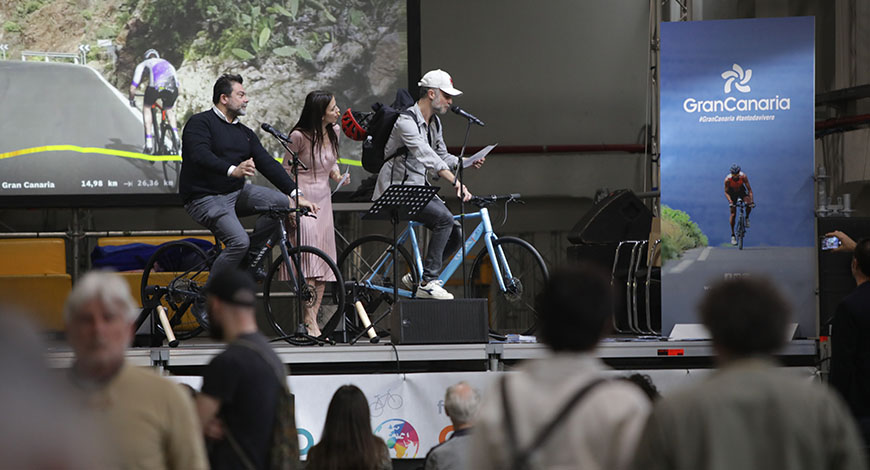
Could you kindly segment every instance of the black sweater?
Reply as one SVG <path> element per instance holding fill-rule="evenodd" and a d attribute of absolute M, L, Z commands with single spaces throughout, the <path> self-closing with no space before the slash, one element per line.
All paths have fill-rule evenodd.
<path fill-rule="evenodd" d="M 858 286 L 854 291 L 844 298 L 838 306 L 831 321 L 832 327 L 830 374 L 830 384 L 839 391 L 850 407 L 854 415 L 860 417 L 870 417 L 870 340 L 870 282 L 865 282 Z"/>
<path fill-rule="evenodd" d="M 285 194 L 289 194 L 297 187 L 281 164 L 269 155 L 254 132 L 241 123 L 231 124 L 219 117 L 212 109 L 193 115 L 185 125 L 182 137 L 182 165 L 179 182 L 179 192 L 185 203 L 204 196 L 218 194 L 225 194 L 242 189 L 245 179 L 226 176 L 231 165 L 238 166 L 242 161 L 253 158 L 257 170 Z"/>

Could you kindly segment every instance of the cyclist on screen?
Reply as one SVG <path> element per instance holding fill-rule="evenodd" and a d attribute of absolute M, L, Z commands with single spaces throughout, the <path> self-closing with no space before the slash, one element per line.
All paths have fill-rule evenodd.
<path fill-rule="evenodd" d="M 752 209 L 755 205 L 753 201 L 753 193 L 747 175 L 741 171 L 741 167 L 735 164 L 730 167 L 730 172 L 726 177 L 724 183 L 724 191 L 730 207 L 730 217 L 729 221 L 731 229 L 731 245 L 737 245 L 737 241 L 734 230 L 736 213 L 736 209 L 735 204 L 738 198 L 742 198 L 746 206 L 746 229 L 750 226 L 749 217 Z"/>
<path fill-rule="evenodd" d="M 173 107 L 178 95 L 178 85 L 175 68 L 166 60 L 159 57 L 159 53 L 155 49 L 150 49 L 145 52 L 145 60 L 137 65 L 129 91 L 130 106 L 135 107 L 134 96 L 135 92 L 141 83 L 143 72 L 147 68 L 149 72 L 149 78 L 148 85 L 145 91 L 143 103 L 143 116 L 146 138 L 144 153 L 152 154 L 154 149 L 152 116 L 150 112 L 150 108 L 158 98 L 162 100 L 162 104 L 173 131 L 173 144 L 177 151 L 180 142 L 178 134 L 176 116 Z"/>

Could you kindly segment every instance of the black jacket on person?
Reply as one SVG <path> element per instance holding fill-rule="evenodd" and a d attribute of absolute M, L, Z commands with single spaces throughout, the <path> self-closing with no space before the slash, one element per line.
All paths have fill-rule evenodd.
<path fill-rule="evenodd" d="M 238 166 L 242 161 L 253 158 L 257 170 L 261 173 L 282 192 L 288 195 L 297 187 L 284 168 L 264 149 L 259 139 L 251 129 L 240 123 L 233 124 L 226 122 L 211 109 L 192 116 L 185 125 L 182 137 L 182 165 L 179 182 L 179 192 L 185 203 L 204 196 L 218 194 L 225 194 L 242 189 L 245 179 L 226 176 L 231 165 Z"/>
<path fill-rule="evenodd" d="M 870 281 L 860 285 L 839 304 L 831 320 L 832 330 L 831 335 L 832 347 L 830 383 L 843 397 L 856 417 L 870 417 Z"/>

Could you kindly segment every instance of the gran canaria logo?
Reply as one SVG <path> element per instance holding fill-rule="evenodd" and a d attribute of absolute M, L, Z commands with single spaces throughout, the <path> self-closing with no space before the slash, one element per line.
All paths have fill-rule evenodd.
<path fill-rule="evenodd" d="M 741 92 L 746 93 L 750 92 L 751 88 L 748 84 L 752 76 L 752 70 L 748 69 L 744 70 L 741 66 L 736 63 L 732 65 L 732 69 L 726 71 L 721 74 L 721 77 L 726 80 L 724 87 L 724 91 L 726 94 L 731 92 L 732 83 L 736 89 Z"/>
<path fill-rule="evenodd" d="M 683 110 L 688 113 L 747 112 L 758 112 L 785 111 L 790 110 L 790 98 L 776 95 L 772 97 L 753 97 L 739 98 L 735 96 L 729 96 L 723 99 L 688 97 L 682 103 Z M 752 70 L 735 63 L 730 69 L 720 74 L 721 78 L 725 80 L 724 87 L 724 94 L 730 94 L 733 88 L 742 93 L 751 93 L 749 82 L 752 78 Z M 711 121 L 720 122 L 751 120 L 772 120 L 776 117 L 772 114 L 762 114 L 764 115 L 717 116 Z M 708 122 L 708 118 L 701 116 L 701 122 Z"/>

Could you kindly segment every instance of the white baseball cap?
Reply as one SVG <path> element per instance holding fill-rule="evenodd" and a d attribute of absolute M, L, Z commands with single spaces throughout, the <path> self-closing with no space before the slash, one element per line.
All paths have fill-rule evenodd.
<path fill-rule="evenodd" d="M 436 69 L 426 73 L 418 83 L 418 86 L 429 88 L 436 88 L 451 96 L 459 96 L 463 92 L 455 88 L 454 89 L 452 77 L 446 72 L 440 69 Z"/>

